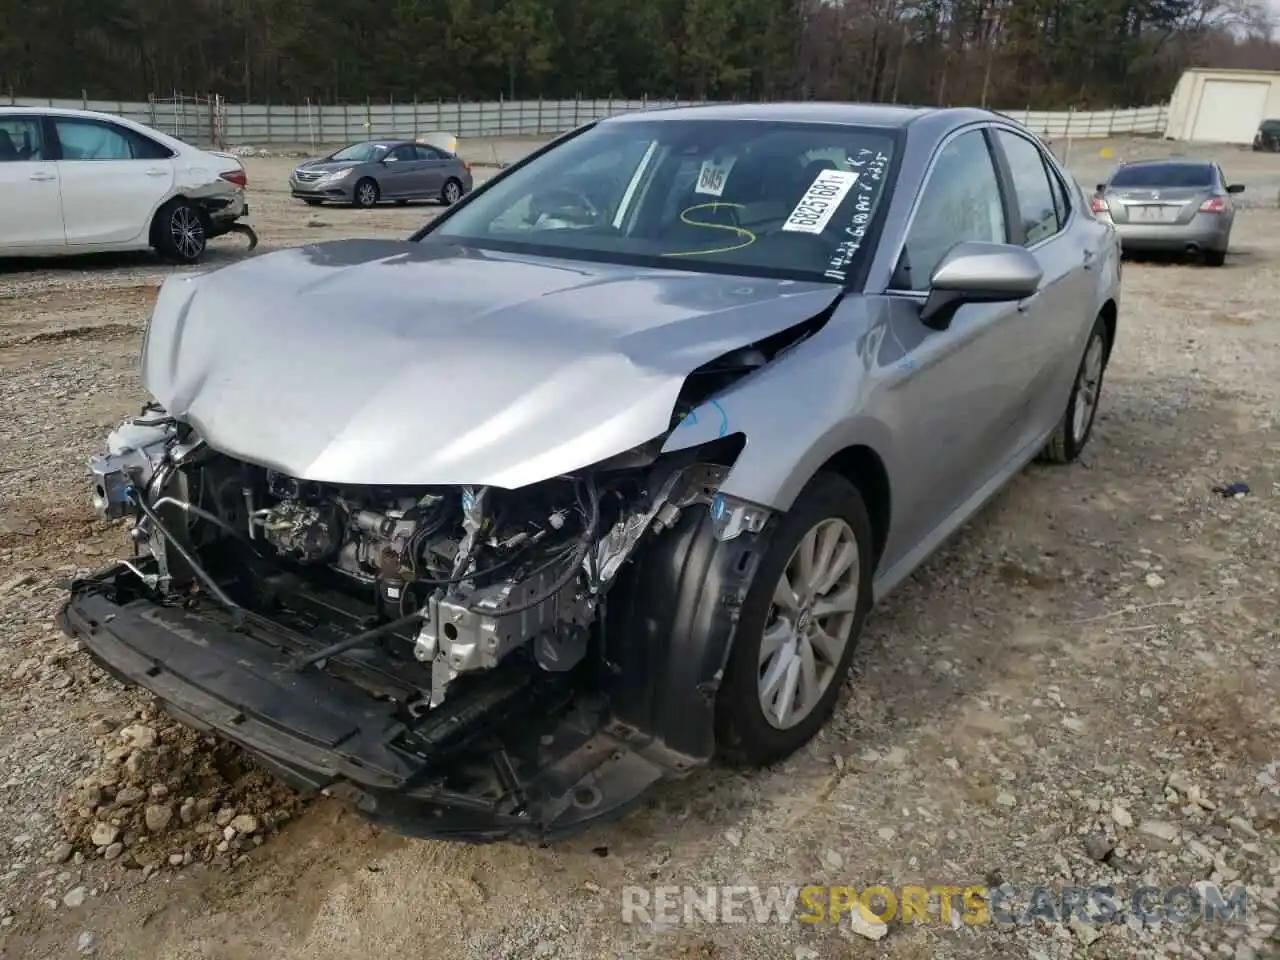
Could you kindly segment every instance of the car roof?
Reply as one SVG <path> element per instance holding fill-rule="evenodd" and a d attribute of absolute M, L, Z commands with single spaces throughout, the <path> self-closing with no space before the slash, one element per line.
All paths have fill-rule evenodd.
<path fill-rule="evenodd" d="M 101 111 L 73 108 L 33 105 L 8 105 L 0 104 L 0 112 L 26 112 L 46 115 L 90 119 L 108 119 L 114 121 L 130 119 L 120 115 Z"/>
<path fill-rule="evenodd" d="M 926 118 L 949 119 L 957 123 L 981 119 L 1009 119 L 991 111 L 975 108 L 947 108 L 895 105 L 874 103 L 818 102 L 793 102 L 736 104 L 712 104 L 653 108 L 616 115 L 605 119 L 603 123 L 617 123 L 680 120 L 788 121 L 890 127 L 902 128 Z"/>
<path fill-rule="evenodd" d="M 30 113 L 53 117 L 74 118 L 107 121 L 121 125 L 159 141 L 172 149 L 180 151 L 203 151 L 197 147 L 156 128 L 140 122 L 129 117 L 104 111 L 35 105 L 15 105 L 11 106 L 0 104 L 0 114 L 15 113 Z"/>

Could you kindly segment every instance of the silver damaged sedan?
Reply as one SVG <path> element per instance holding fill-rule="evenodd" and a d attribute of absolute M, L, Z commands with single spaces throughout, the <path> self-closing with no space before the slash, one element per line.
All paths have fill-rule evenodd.
<path fill-rule="evenodd" d="M 551 840 L 628 810 L 653 783 L 689 774 L 717 756 L 752 767 L 780 762 L 815 736 L 837 704 L 868 609 L 915 569 L 1034 458 L 1070 464 L 1089 441 L 1120 312 L 1117 236 L 1045 147 L 1025 129 L 989 111 L 808 104 L 685 108 L 622 115 L 577 129 L 495 177 L 406 241 L 341 240 L 282 251 L 164 284 L 147 333 L 141 374 L 151 401 L 112 434 L 89 466 L 96 510 L 128 524 L 140 553 L 73 583 L 60 622 L 113 675 L 152 692 L 186 723 L 221 734 L 293 785 L 350 799 L 366 817 L 410 836 Z"/>

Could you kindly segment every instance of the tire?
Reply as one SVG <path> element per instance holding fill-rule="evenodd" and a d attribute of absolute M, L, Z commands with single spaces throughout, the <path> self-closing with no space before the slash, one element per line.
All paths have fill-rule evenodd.
<path fill-rule="evenodd" d="M 187 265 L 194 264 L 202 259 L 207 248 L 209 230 L 205 215 L 197 206 L 182 198 L 175 198 L 162 206 L 155 216 L 152 227 L 153 246 L 161 257 L 170 262 Z"/>
<path fill-rule="evenodd" d="M 319 199 L 313 198 L 302 198 L 304 203 L 309 206 L 315 207 L 321 205 L 323 201 Z"/>
<path fill-rule="evenodd" d="M 1090 334 L 1064 414 L 1039 458 L 1044 462 L 1067 464 L 1076 460 L 1089 440 L 1096 417 L 1109 353 L 1108 332 L 1104 319 L 1099 315 Z M 1078 418 L 1082 399 L 1089 405 Z"/>
<path fill-rule="evenodd" d="M 440 202 L 446 206 L 451 206 L 459 201 L 463 195 L 462 184 L 455 178 L 449 178 L 443 185 L 440 197 Z"/>
<path fill-rule="evenodd" d="M 1226 254 L 1226 250 L 1207 250 L 1204 255 L 1204 262 L 1206 266 L 1215 267 L 1220 267 L 1225 264 Z"/>
<path fill-rule="evenodd" d="M 813 478 L 780 523 L 745 598 L 723 681 L 716 699 L 716 737 L 718 754 L 729 764 L 753 767 L 767 766 L 789 757 L 811 740 L 832 714 L 850 665 L 871 599 L 871 583 L 874 565 L 871 526 L 863 499 L 853 485 L 837 475 L 821 472 Z M 823 533 L 838 534 L 834 555 L 841 556 L 849 545 L 856 545 L 851 583 L 838 581 L 834 588 L 818 595 L 846 597 L 850 606 L 844 612 L 824 620 L 828 631 L 845 633 L 844 643 L 811 673 L 819 679 L 816 696 L 804 697 L 804 649 L 807 644 L 816 664 L 821 647 L 801 637 L 821 625 L 812 613 L 814 604 L 803 597 L 794 622 L 785 606 L 774 603 L 783 577 L 800 580 L 790 571 L 798 550 L 818 536 L 819 551 Z M 785 687 L 791 669 L 797 676 L 795 697 L 808 700 L 802 715 L 784 726 L 766 715 L 765 681 L 783 676 L 776 689 Z M 784 672 L 772 657 L 762 664 L 767 630 L 789 635 L 773 655 L 797 664 Z"/>
<path fill-rule="evenodd" d="M 367 209 L 374 207 L 380 200 L 380 188 L 375 180 L 366 177 L 357 182 L 353 191 L 353 206 Z"/>

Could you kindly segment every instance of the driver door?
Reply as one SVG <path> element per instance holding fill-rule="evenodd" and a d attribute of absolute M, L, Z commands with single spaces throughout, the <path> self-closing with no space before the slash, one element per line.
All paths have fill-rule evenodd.
<path fill-rule="evenodd" d="M 890 434 L 895 437 L 896 477 L 902 477 L 895 504 L 895 530 L 884 561 L 890 565 L 914 548 L 976 494 L 1000 470 L 1011 432 L 1015 431 L 1023 372 L 1016 368 L 1017 326 L 1026 322 L 1021 303 L 968 304 L 959 308 L 947 330 L 931 330 L 920 321 L 920 310 L 928 294 L 932 273 L 945 254 L 960 241 L 1008 242 L 1010 218 L 985 127 L 966 128 L 943 145 L 922 188 L 889 291 L 890 324 L 879 349 L 887 389 L 892 391 Z"/>

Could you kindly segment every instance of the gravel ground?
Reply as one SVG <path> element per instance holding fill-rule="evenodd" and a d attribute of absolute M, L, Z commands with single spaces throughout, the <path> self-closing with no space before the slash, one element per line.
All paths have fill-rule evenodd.
<path fill-rule="evenodd" d="M 155 716 L 147 703 L 103 675 L 51 625 L 61 578 L 123 550 L 122 532 L 94 521 L 86 502 L 83 461 L 113 424 L 141 403 L 135 360 L 157 283 L 171 271 L 140 257 L 0 266 L 0 841 L 0 957 L 311 959 L 400 956 L 498 958 L 998 958 L 1275 956 L 1280 866 L 1280 645 L 1276 628 L 1280 518 L 1280 321 L 1279 158 L 1229 152 L 1223 167 L 1251 186 L 1226 268 L 1127 264 L 1120 336 L 1095 435 L 1082 463 L 1067 469 L 1033 466 L 872 617 L 839 713 L 810 749 L 775 771 L 747 776 L 715 769 L 658 792 L 637 816 L 552 849 L 412 842 L 372 829 L 338 802 L 303 803 L 227 748 Z M 1207 883 L 1247 889 L 1247 918 L 1226 924 L 1127 921 L 1099 927 L 1039 920 L 1010 928 L 946 923 L 732 923 L 623 921 L 623 886 L 817 884 L 1017 887 L 1115 885 L 1119 891 Z M 281 186 L 291 160 L 248 159 L 261 250 L 350 235 L 402 236 L 435 211 L 431 205 L 363 211 L 293 206 Z M 1109 164 L 1097 143 L 1072 144 L 1071 165 L 1083 182 L 1094 182 Z M 1171 143 L 1110 143 L 1118 157 L 1173 151 Z M 242 240 L 219 240 L 211 264 L 243 257 Z M 1249 495 L 1224 500 L 1213 487 L 1247 482 Z"/>

